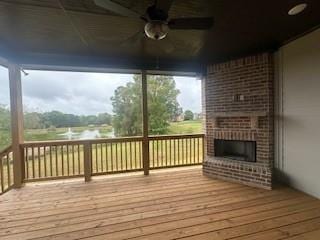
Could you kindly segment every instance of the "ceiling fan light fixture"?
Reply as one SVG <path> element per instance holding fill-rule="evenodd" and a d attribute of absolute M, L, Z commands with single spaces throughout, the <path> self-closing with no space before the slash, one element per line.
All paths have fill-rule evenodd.
<path fill-rule="evenodd" d="M 297 5 L 296 5 L 293 7 L 288 11 L 288 15 L 293 16 L 299 14 L 305 10 L 307 6 L 307 4 L 306 3 L 302 3 Z"/>
<path fill-rule="evenodd" d="M 162 21 L 151 21 L 147 23 L 146 24 L 144 28 L 145 33 L 147 36 L 148 37 L 154 40 L 160 40 L 166 37 L 167 34 L 169 30 L 169 28 L 166 22 Z"/>

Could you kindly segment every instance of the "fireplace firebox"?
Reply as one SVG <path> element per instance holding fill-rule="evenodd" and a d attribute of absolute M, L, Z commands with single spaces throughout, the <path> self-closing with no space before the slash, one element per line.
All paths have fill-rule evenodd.
<path fill-rule="evenodd" d="M 214 141 L 214 152 L 216 157 L 221 157 L 233 160 L 243 161 L 250 162 L 256 162 L 256 141 L 252 141 L 228 140 L 216 139 Z"/>

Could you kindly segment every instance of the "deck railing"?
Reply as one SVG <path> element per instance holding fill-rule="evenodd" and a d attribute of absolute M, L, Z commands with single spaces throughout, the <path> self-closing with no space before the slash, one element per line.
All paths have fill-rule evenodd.
<path fill-rule="evenodd" d="M 11 146 L 7 148 L 0 152 L 0 194 L 1 194 L 7 191 L 12 188 L 14 182 L 13 177 L 13 161 L 12 150 Z"/>
<path fill-rule="evenodd" d="M 91 176 L 143 170 L 143 137 L 127 137 L 123 138 L 112 138 L 106 139 L 51 141 L 27 142 L 22 144 L 24 158 L 25 174 L 25 181 L 31 181 L 45 179 L 52 179 L 74 177 L 85 176 L 88 181 Z M 204 134 L 193 134 L 191 135 L 148 136 L 150 169 L 173 167 L 201 164 L 203 159 Z"/>
<path fill-rule="evenodd" d="M 121 138 L 99 139 L 90 141 L 92 152 L 92 175 L 98 175 L 112 173 L 117 173 L 133 171 L 138 171 L 143 169 L 142 156 L 142 137 L 131 137 L 127 138 Z"/>
<path fill-rule="evenodd" d="M 83 176 L 84 174 L 84 166 L 83 162 L 84 156 L 84 146 L 83 141 L 42 141 L 40 142 L 29 142 L 22 144 L 24 152 L 25 180 L 48 179 Z"/>
<path fill-rule="evenodd" d="M 153 136 L 149 137 L 149 149 L 150 169 L 173 167 L 201 164 L 203 159 L 203 134 L 194 134 L 192 135 L 179 135 L 157 136 Z"/>

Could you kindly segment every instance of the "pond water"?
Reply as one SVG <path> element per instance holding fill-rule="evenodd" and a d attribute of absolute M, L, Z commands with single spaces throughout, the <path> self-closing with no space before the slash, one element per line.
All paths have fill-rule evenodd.
<path fill-rule="evenodd" d="M 114 130 L 111 131 L 104 135 L 101 134 L 99 130 L 95 129 L 94 130 L 88 129 L 85 130 L 79 133 L 77 132 L 73 132 L 71 128 L 68 128 L 68 131 L 59 135 L 66 139 L 71 140 L 78 139 L 82 140 L 83 139 L 95 139 L 105 137 L 109 138 L 113 138 L 115 137 L 114 132 Z"/>

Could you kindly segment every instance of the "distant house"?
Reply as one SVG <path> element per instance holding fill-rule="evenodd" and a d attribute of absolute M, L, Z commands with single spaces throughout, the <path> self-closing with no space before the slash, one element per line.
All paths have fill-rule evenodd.
<path fill-rule="evenodd" d="M 194 113 L 194 120 L 199 120 L 203 119 L 203 114 L 201 113 Z"/>

